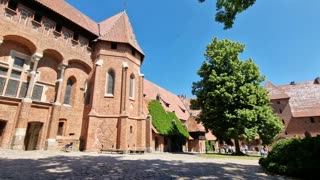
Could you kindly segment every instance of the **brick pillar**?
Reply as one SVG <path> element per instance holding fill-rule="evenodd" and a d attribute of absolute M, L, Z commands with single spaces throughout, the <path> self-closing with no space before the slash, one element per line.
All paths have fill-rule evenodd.
<path fill-rule="evenodd" d="M 147 152 L 152 152 L 152 131 L 151 127 L 152 117 L 150 116 L 148 116 L 146 120 L 146 148 Z"/>
<path fill-rule="evenodd" d="M 121 115 L 125 115 L 126 113 L 126 104 L 127 88 L 127 74 L 128 64 L 125 62 L 123 62 L 122 65 L 123 65 L 122 74 L 121 88 L 121 92 L 120 113 Z"/>
<path fill-rule="evenodd" d="M 103 64 L 103 60 L 99 59 L 101 60 L 97 60 L 95 64 L 95 73 L 94 84 L 92 94 L 92 105 L 90 113 L 89 111 L 89 116 L 93 116 L 97 114 L 96 109 L 98 108 L 97 105 L 99 104 L 99 100 L 101 93 L 100 83 L 101 71 L 101 67 Z M 103 89 L 104 91 L 104 88 Z"/>
<path fill-rule="evenodd" d="M 60 64 L 58 69 L 60 70 L 59 78 L 56 82 L 58 87 L 57 89 L 57 93 L 55 101 L 55 103 L 53 104 L 57 105 L 61 105 L 61 101 L 60 100 L 61 98 L 62 84 L 64 77 L 64 73 L 67 66 L 66 64 Z"/>
<path fill-rule="evenodd" d="M 42 54 L 38 53 L 35 53 L 32 57 L 33 62 L 34 60 L 34 65 L 32 70 L 30 74 L 31 74 L 31 77 L 29 82 L 29 86 L 27 92 L 27 96 L 22 100 L 19 112 L 15 130 L 15 133 L 13 137 L 12 145 L 12 149 L 20 150 L 24 150 L 25 146 L 24 142 L 26 134 L 28 123 L 29 113 L 31 109 L 32 99 L 31 101 L 32 89 L 33 87 L 35 82 L 34 82 L 38 61 L 42 58 Z"/>
<path fill-rule="evenodd" d="M 143 93 L 144 85 L 144 74 L 139 74 L 139 78 L 140 76 L 139 81 L 139 105 L 138 109 L 139 107 L 138 112 L 140 117 L 140 115 L 142 116 L 144 114 L 143 109 L 143 102 L 144 104 L 143 99 L 144 91 Z"/>
<path fill-rule="evenodd" d="M 48 132 L 47 136 L 46 145 L 45 149 L 50 150 L 54 150 L 58 148 L 57 141 L 56 143 L 56 138 L 58 126 L 59 118 L 60 118 L 61 104 L 60 100 L 61 98 L 62 84 L 64 76 L 65 68 L 66 70 L 67 65 L 63 64 L 62 63 L 59 67 L 60 73 L 58 77 L 57 84 L 58 87 L 56 99 L 52 107 L 50 119 L 49 123 Z"/>
<path fill-rule="evenodd" d="M 29 113 L 31 108 L 31 103 L 33 102 L 29 99 L 25 99 L 27 98 L 23 99 L 21 103 L 17 121 L 16 125 L 15 132 L 12 143 L 12 149 L 19 150 L 23 150 L 25 149 L 25 145 L 24 142 L 26 134 L 28 122 Z"/>
<path fill-rule="evenodd" d="M 43 56 L 42 54 L 37 53 L 33 55 L 32 60 L 34 63 L 33 68 L 30 74 L 31 74 L 30 80 L 29 82 L 29 86 L 28 86 L 26 98 L 29 99 L 31 99 L 33 90 L 35 83 L 35 78 L 37 70 L 38 63 L 39 61 Z"/>
<path fill-rule="evenodd" d="M 125 62 L 122 63 L 123 67 L 122 72 L 121 91 L 120 110 L 120 116 L 118 120 L 117 145 L 117 149 L 124 150 L 125 152 L 128 150 L 127 143 L 127 119 L 128 117 L 126 113 L 126 103 L 127 85 L 127 74 L 128 64 Z"/>
<path fill-rule="evenodd" d="M 142 133 L 144 132 L 142 132 L 144 128 L 142 127 L 143 121 L 141 120 L 137 120 L 137 127 L 136 131 L 137 135 L 136 146 L 137 149 L 141 149 L 145 147 L 141 146 L 143 145 L 142 140 L 143 140 L 142 137 Z"/>
<path fill-rule="evenodd" d="M 126 153 L 128 149 L 127 142 L 127 122 L 128 118 L 125 116 L 123 116 L 119 118 L 118 128 L 117 141 L 117 149 L 123 150 L 124 152 L 125 153 Z"/>
<path fill-rule="evenodd" d="M 58 145 L 56 141 L 56 137 L 58 128 L 59 117 L 60 118 L 61 105 L 58 105 L 54 104 L 52 108 L 49 125 L 47 138 L 46 142 L 46 146 L 45 149 L 48 150 L 56 150 L 58 147 Z"/>

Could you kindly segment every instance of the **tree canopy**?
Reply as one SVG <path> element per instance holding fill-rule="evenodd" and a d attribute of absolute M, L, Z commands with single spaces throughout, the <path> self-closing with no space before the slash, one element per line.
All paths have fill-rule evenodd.
<path fill-rule="evenodd" d="M 217 0 L 216 4 L 216 8 L 217 12 L 215 18 L 216 21 L 224 24 L 224 29 L 227 29 L 232 28 L 235 18 L 236 20 L 236 15 L 242 12 L 247 9 L 251 6 L 257 1 L 255 0 Z M 201 3 L 205 1 L 206 0 L 199 0 Z"/>
<path fill-rule="evenodd" d="M 211 129 L 220 140 L 235 139 L 237 143 L 239 139 L 248 140 L 253 140 L 258 134 L 265 144 L 269 144 L 272 140 L 282 129 L 282 125 L 270 107 L 270 101 L 267 95 L 268 91 L 261 86 L 265 76 L 261 76 L 257 65 L 250 59 L 243 61 L 239 59 L 239 54 L 244 51 L 245 46 L 237 42 L 233 42 L 229 40 L 219 40 L 215 37 L 212 42 L 207 45 L 205 56 L 206 60 L 197 72 L 201 80 L 193 83 L 192 92 L 197 97 L 192 103 L 192 107 L 196 107 L 202 110 L 199 119 L 204 124 L 206 128 Z M 240 145 L 236 143 L 237 153 Z"/>

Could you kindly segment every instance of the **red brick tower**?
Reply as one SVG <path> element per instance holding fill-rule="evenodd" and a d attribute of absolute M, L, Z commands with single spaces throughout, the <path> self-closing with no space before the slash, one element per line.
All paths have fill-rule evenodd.
<path fill-rule="evenodd" d="M 97 40 L 94 46 L 95 51 L 93 55 L 95 64 L 94 69 L 94 75 L 91 82 L 93 87 L 92 102 L 92 107 L 88 115 L 87 127 L 83 127 L 89 131 L 86 135 L 86 150 L 93 151 L 101 148 L 108 149 L 121 150 L 125 151 L 145 148 L 145 136 L 146 118 L 143 112 L 143 80 L 144 76 L 140 72 L 140 67 L 143 61 L 144 55 L 137 42 L 126 12 L 122 12 L 118 14 L 100 23 L 99 22 L 100 32 L 100 36 Z"/>

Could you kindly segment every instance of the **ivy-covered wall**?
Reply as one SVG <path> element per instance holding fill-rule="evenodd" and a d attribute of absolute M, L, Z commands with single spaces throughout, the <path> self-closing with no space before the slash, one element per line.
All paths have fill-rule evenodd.
<path fill-rule="evenodd" d="M 176 113 L 165 111 L 165 110 L 162 106 L 159 101 L 155 100 L 152 100 L 148 105 L 149 112 L 152 117 L 152 123 L 153 125 L 161 135 L 168 136 L 182 136 L 188 139 L 189 135 L 189 134 L 186 128 L 178 118 L 175 114 Z"/>

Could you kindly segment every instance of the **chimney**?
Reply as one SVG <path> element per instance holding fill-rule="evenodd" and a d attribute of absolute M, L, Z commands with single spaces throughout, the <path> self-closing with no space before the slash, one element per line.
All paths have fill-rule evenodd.
<path fill-rule="evenodd" d="M 314 80 L 314 84 L 320 84 L 320 77 L 318 77 Z"/>

